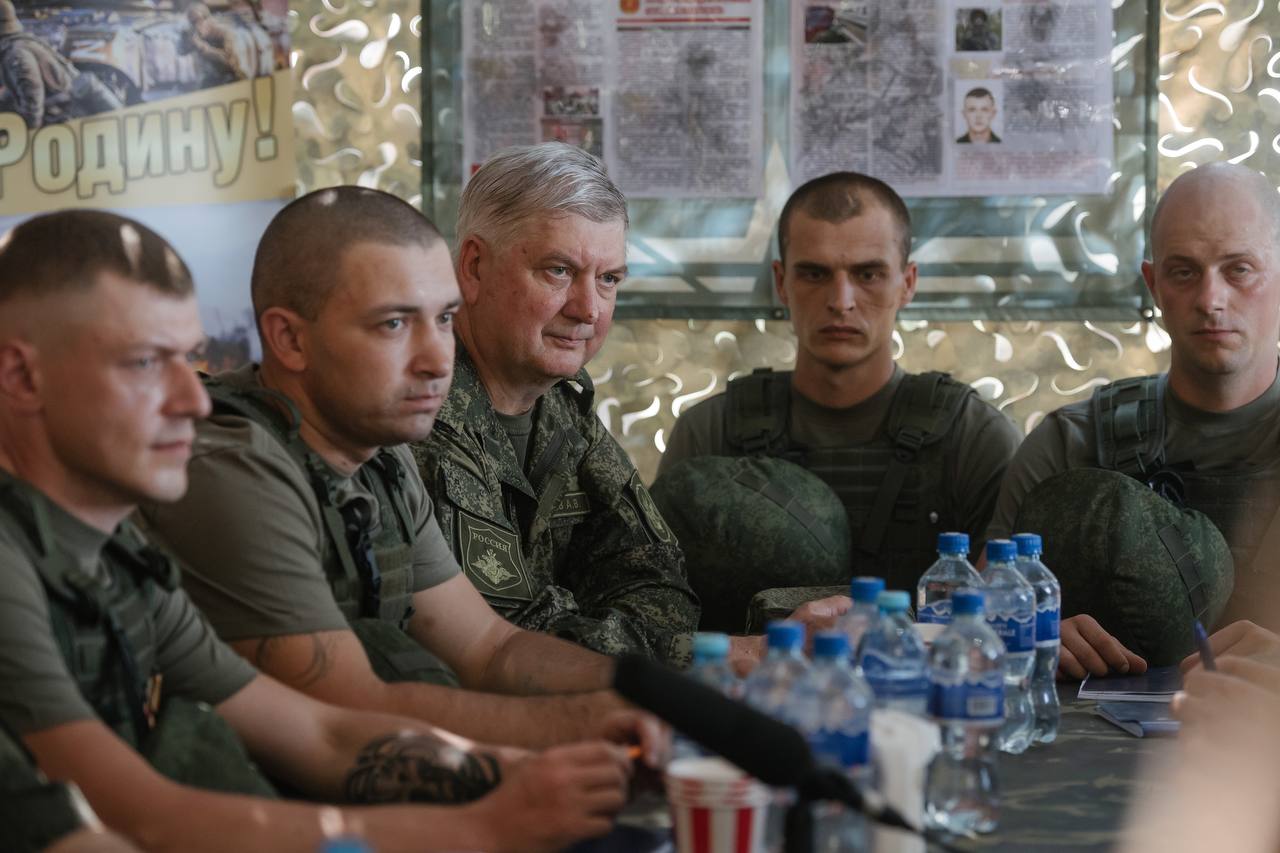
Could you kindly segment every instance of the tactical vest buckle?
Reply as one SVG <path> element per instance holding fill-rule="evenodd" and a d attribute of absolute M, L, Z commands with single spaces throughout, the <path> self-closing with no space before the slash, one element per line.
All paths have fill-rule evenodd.
<path fill-rule="evenodd" d="M 896 435 L 894 452 L 895 458 L 904 463 L 912 462 L 925 442 L 926 435 L 917 429 L 909 428 L 904 428 Z"/>

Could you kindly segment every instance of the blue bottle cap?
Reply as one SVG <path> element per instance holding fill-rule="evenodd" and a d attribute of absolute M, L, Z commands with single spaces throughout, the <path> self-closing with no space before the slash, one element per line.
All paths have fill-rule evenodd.
<path fill-rule="evenodd" d="M 831 631 L 818 633 L 814 637 L 813 653 L 815 658 L 843 658 L 848 656 L 849 652 L 848 637 L 842 632 Z"/>
<path fill-rule="evenodd" d="M 864 603 L 876 603 L 878 595 L 885 589 L 885 580 L 878 577 L 863 577 L 855 577 L 850 583 L 850 596 L 855 602 Z"/>
<path fill-rule="evenodd" d="M 794 650 L 802 647 L 805 636 L 804 626 L 800 622 L 785 620 L 778 620 L 769 623 L 767 627 L 767 644 L 770 649 Z"/>
<path fill-rule="evenodd" d="M 910 597 L 906 591 L 896 590 L 887 590 L 880 593 L 877 600 L 878 607 L 884 613 L 896 613 L 905 612 L 909 609 Z"/>
<path fill-rule="evenodd" d="M 967 615 L 980 614 L 984 611 L 985 596 L 982 591 L 969 588 L 962 588 L 953 593 L 951 600 L 953 615 Z"/>
<path fill-rule="evenodd" d="M 320 853 L 371 853 L 371 848 L 363 840 L 352 837 L 344 837 L 326 840 L 320 848 Z"/>
<path fill-rule="evenodd" d="M 692 651 L 696 660 L 720 660 L 727 657 L 730 649 L 730 641 L 727 634 L 712 632 L 698 632 L 694 634 Z"/>
<path fill-rule="evenodd" d="M 1017 547 L 1012 541 L 1005 539 L 996 539 L 987 541 L 986 550 L 986 554 L 988 562 L 1009 562 L 1015 559 L 1017 552 Z"/>
<path fill-rule="evenodd" d="M 1016 545 L 1018 555 L 1026 557 L 1039 557 L 1043 552 L 1043 548 L 1041 535 L 1032 533 L 1021 533 L 1013 535 L 1012 540 Z"/>
<path fill-rule="evenodd" d="M 969 538 L 967 533 L 959 532 L 945 532 L 938 535 L 937 551 L 941 554 L 967 554 L 969 550 Z"/>

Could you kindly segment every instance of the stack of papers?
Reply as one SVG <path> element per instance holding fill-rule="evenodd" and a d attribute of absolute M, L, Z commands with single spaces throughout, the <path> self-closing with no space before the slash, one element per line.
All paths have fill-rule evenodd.
<path fill-rule="evenodd" d="M 1098 700 L 1096 711 L 1102 718 L 1137 737 L 1169 736 L 1177 733 L 1180 723 L 1169 713 L 1169 703 L 1172 697 L 1181 687 L 1182 679 L 1177 666 L 1150 669 L 1142 675 L 1112 676 L 1101 678 L 1087 677 L 1080 687 L 1078 698 Z"/>

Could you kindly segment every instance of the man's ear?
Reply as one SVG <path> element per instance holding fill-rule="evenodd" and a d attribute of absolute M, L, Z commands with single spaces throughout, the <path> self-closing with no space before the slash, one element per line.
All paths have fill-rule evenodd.
<path fill-rule="evenodd" d="M 785 287 L 785 269 L 783 264 L 780 260 L 776 260 L 772 263 L 775 291 L 780 301 L 783 305 L 789 307 L 788 296 Z"/>
<path fill-rule="evenodd" d="M 296 312 L 280 306 L 275 306 L 265 310 L 258 319 L 264 354 L 269 354 L 272 360 L 291 372 L 299 373 L 305 371 L 307 364 L 307 351 L 309 323 Z"/>
<path fill-rule="evenodd" d="M 908 262 L 904 271 L 904 289 L 900 297 L 898 308 L 901 309 L 910 303 L 913 299 L 917 289 L 918 277 L 918 268 L 915 262 Z"/>
<path fill-rule="evenodd" d="M 1141 265 L 1141 271 L 1143 279 L 1156 307 L 1160 309 L 1159 298 L 1155 285 L 1154 272 L 1154 266 L 1152 261 L 1144 260 Z"/>
<path fill-rule="evenodd" d="M 465 238 L 459 248 L 456 273 L 462 298 L 467 307 L 475 305 L 480 296 L 483 267 L 492 262 L 492 253 L 489 246 L 482 238 L 474 234 Z"/>
<path fill-rule="evenodd" d="M 34 346 L 26 341 L 15 338 L 0 342 L 0 399 L 8 409 L 24 414 L 34 414 L 44 406 L 43 395 L 44 384 L 38 361 L 38 355 Z"/>

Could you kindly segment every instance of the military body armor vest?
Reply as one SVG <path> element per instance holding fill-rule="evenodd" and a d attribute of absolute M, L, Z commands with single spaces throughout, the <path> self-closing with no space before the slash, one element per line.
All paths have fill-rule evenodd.
<path fill-rule="evenodd" d="M 86 574 L 74 556 L 60 547 L 50 527 L 45 498 L 27 485 L 7 477 L 0 485 L 0 523 L 11 530 L 14 539 L 34 565 L 48 594 L 53 633 L 69 670 L 83 696 L 96 710 L 101 720 L 126 742 L 140 749 L 155 721 L 148 718 L 149 682 L 155 662 L 155 643 L 149 613 L 157 586 L 172 590 L 179 580 L 176 565 L 163 553 L 146 545 L 134 528 L 126 521 L 105 547 L 101 563 L 109 578 L 99 579 Z"/>
<path fill-rule="evenodd" d="M 1091 399 L 1097 438 L 1097 460 L 1099 467 L 1133 476 L 1182 507 L 1202 512 L 1219 529 L 1231 549 L 1235 570 L 1235 585 L 1222 622 L 1245 618 L 1271 626 L 1274 573 L 1270 569 L 1273 559 L 1258 559 L 1261 545 L 1280 508 L 1280 462 L 1258 467 L 1208 472 L 1197 472 L 1192 465 L 1169 466 L 1166 459 L 1164 397 L 1167 379 L 1164 375 L 1128 378 L 1097 389 Z"/>
<path fill-rule="evenodd" d="M 343 480 L 299 437 L 300 415 L 291 400 L 266 388 L 237 388 L 215 377 L 203 377 L 216 415 L 237 415 L 258 424 L 278 441 L 306 476 L 319 505 L 325 537 L 322 567 L 338 606 L 367 653 L 374 672 L 385 681 L 415 680 L 457 685 L 455 675 L 405 633 L 412 613 L 414 524 L 404 495 L 408 472 L 391 451 L 383 447 L 367 464 L 376 475 L 367 478 L 376 503 L 376 509 L 363 500 L 342 499 Z"/>
<path fill-rule="evenodd" d="M 884 431 L 871 441 L 852 447 L 813 449 L 802 447 L 791 438 L 789 426 L 791 374 L 762 369 L 731 382 L 728 388 L 726 434 L 729 445 L 740 454 L 782 457 L 811 471 L 831 487 L 846 509 L 853 540 L 852 573 L 882 575 L 890 588 L 913 588 L 922 573 L 935 561 L 937 533 L 956 528 L 960 522 L 956 509 L 944 500 L 943 477 L 944 454 L 942 440 L 954 426 L 963 402 L 972 389 L 942 373 L 905 374 L 893 398 Z"/>

